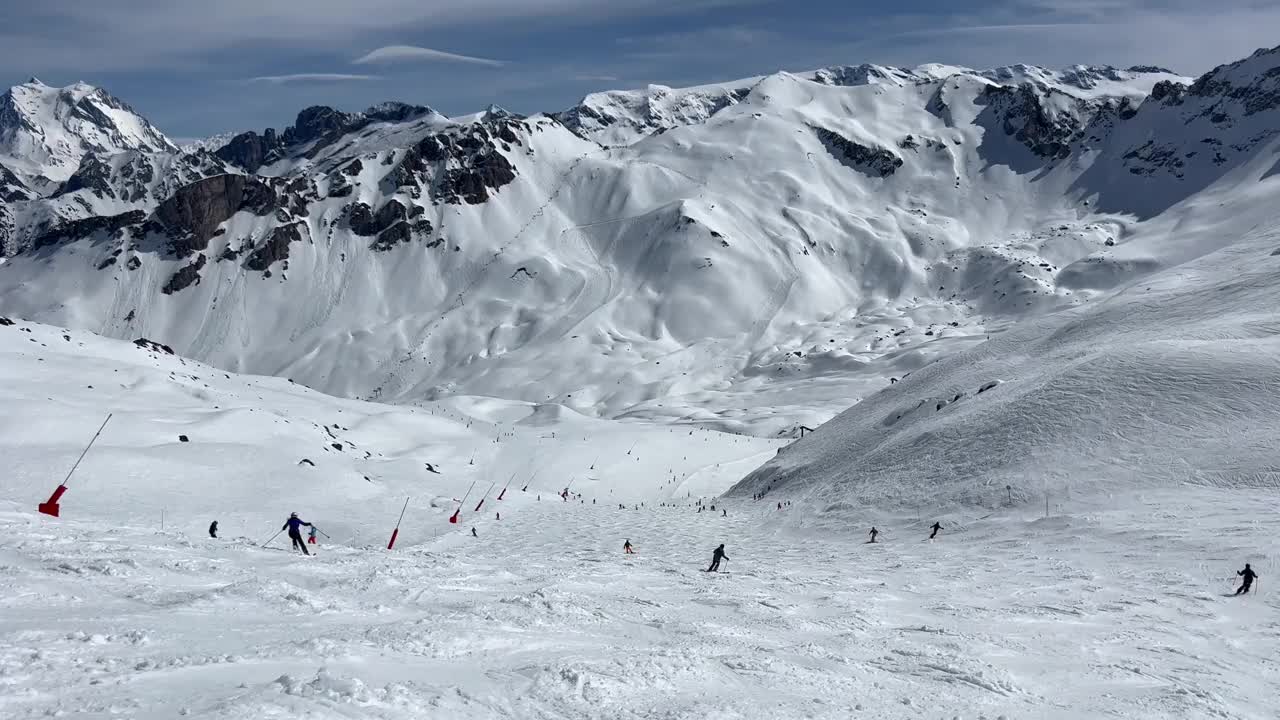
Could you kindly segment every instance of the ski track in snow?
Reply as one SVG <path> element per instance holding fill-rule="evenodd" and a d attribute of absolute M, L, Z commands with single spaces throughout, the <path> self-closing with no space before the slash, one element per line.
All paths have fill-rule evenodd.
<path fill-rule="evenodd" d="M 11 505 L 0 513 L 0 564 L 5 589 L 0 627 L 0 715 L 17 720 L 66 711 L 82 717 L 348 717 L 583 718 L 1267 717 L 1280 686 L 1280 608 L 1266 589 L 1274 568 L 1259 567 L 1261 595 L 1226 599 L 1240 543 L 1280 531 L 1273 516 L 1246 521 L 1268 498 L 1233 491 L 1195 490 L 1199 516 L 1186 516 L 1187 493 L 1151 494 L 1044 520 L 1027 506 L 948 528 L 932 543 L 923 540 L 929 520 L 903 519 L 875 545 L 862 544 L 861 528 L 837 534 L 801 531 L 767 499 L 758 503 L 729 502 L 730 517 L 686 507 L 627 509 L 544 498 L 513 509 L 473 539 L 465 527 L 400 551 L 321 545 L 313 558 L 257 547 L 246 538 L 215 541 L 180 532 L 40 519 Z M 717 543 L 726 542 L 725 574 L 702 573 Z M 628 537 L 639 554 L 620 553 Z"/>

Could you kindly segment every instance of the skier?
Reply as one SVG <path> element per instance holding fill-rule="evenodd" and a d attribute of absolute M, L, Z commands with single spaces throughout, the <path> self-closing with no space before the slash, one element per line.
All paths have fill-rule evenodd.
<path fill-rule="evenodd" d="M 217 539 L 218 521 L 214 520 L 211 524 L 208 531 L 211 538 Z"/>
<path fill-rule="evenodd" d="M 471 528 L 471 533 L 473 536 L 478 538 L 478 535 L 475 527 Z"/>
<path fill-rule="evenodd" d="M 1235 595 L 1247 594 L 1250 590 L 1253 582 L 1257 575 L 1252 569 L 1248 562 L 1243 569 L 1236 574 L 1243 577 L 1243 584 L 1237 591 Z"/>
<path fill-rule="evenodd" d="M 294 549 L 301 550 L 306 556 L 310 554 L 303 541 L 300 531 L 300 527 L 304 525 L 311 527 L 311 524 L 300 519 L 295 511 L 286 522 L 281 530 L 287 529 Z"/>
<path fill-rule="evenodd" d="M 936 521 L 931 528 L 932 531 L 929 537 L 930 540 L 934 539 L 939 531 L 945 529 Z"/>
<path fill-rule="evenodd" d="M 624 543 L 624 554 L 634 554 L 632 546 L 628 538 Z"/>
<path fill-rule="evenodd" d="M 500 520 L 501 519 L 500 514 L 500 512 L 496 512 L 496 516 L 495 518 L 496 520 Z"/>
<path fill-rule="evenodd" d="M 310 528 L 308 536 L 307 543 L 313 545 L 317 544 L 318 540 L 317 538 L 318 530 L 313 524 Z"/>
<path fill-rule="evenodd" d="M 876 538 L 879 532 L 873 525 L 869 533 L 870 537 L 869 543 L 876 543 Z"/>
<path fill-rule="evenodd" d="M 727 509 L 723 509 L 722 507 L 722 517 L 727 517 Z"/>
<path fill-rule="evenodd" d="M 728 559 L 724 552 L 724 544 L 720 544 L 713 552 L 713 559 L 711 564 L 707 571 L 708 572 L 717 572 L 722 559 Z"/>

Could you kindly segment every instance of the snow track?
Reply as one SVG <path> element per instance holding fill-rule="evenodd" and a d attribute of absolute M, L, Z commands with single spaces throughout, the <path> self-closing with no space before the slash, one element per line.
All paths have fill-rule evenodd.
<path fill-rule="evenodd" d="M 729 518 L 687 507 L 620 510 L 604 503 L 524 502 L 471 538 L 465 528 L 402 552 L 322 545 L 313 559 L 257 547 L 245 540 L 214 541 L 173 532 L 49 522 L 12 510 L 0 512 L 0 561 L 5 569 L 0 639 L 0 715 L 19 720 L 61 711 L 139 718 L 222 717 L 408 718 L 444 712 L 458 718 L 574 718 L 983 717 L 1268 718 L 1280 683 L 1280 607 L 1269 594 L 1226 599 L 1241 543 L 1280 531 L 1271 516 L 1240 523 L 1268 498 L 1206 489 L 1193 497 L 1204 513 L 1175 529 L 1168 525 L 1192 497 L 1183 493 L 1127 498 L 1042 521 L 1033 507 L 948 526 L 936 542 L 922 542 L 928 522 L 900 519 L 882 525 L 882 544 L 862 545 L 862 528 L 816 533 L 766 501 L 728 504 Z M 703 574 L 711 547 L 726 542 L 725 574 Z M 1258 567 L 1264 583 L 1280 565 L 1271 560 Z M 623 556 L 622 540 L 630 539 L 639 554 Z M 421 532 L 414 518 L 405 532 Z"/>

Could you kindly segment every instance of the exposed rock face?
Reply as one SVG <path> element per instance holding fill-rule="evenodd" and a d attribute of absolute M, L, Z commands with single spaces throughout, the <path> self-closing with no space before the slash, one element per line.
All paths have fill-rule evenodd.
<path fill-rule="evenodd" d="M 273 128 L 267 128 L 262 135 L 252 131 L 239 134 L 232 138 L 227 144 L 215 151 L 214 155 L 227 162 L 232 163 L 251 173 L 255 172 L 264 165 L 278 158 L 284 147 Z"/>
<path fill-rule="evenodd" d="M 184 257 L 206 248 L 216 228 L 239 211 L 246 210 L 258 215 L 268 215 L 276 208 L 277 196 L 273 189 L 261 181 L 240 175 L 227 174 L 210 177 L 183 187 L 156 209 L 154 218 L 172 239 L 171 248 L 175 256 Z"/>
<path fill-rule="evenodd" d="M 177 271 L 162 288 L 161 293 L 168 295 L 177 292 L 194 284 L 198 284 L 200 280 L 200 271 L 206 263 L 206 256 L 200 253 L 194 261 Z"/>
<path fill-rule="evenodd" d="M 867 147 L 851 140 L 838 133 L 821 127 L 810 126 L 829 154 L 845 166 L 869 176 L 882 178 L 890 176 L 903 164 L 903 160 L 887 149 Z"/>
<path fill-rule="evenodd" d="M 1163 81 L 1155 86 L 1149 100 L 1138 109 L 1138 115 L 1148 117 L 1163 115 L 1162 122 L 1171 126 L 1186 128 L 1187 132 L 1175 137 L 1149 136 L 1132 138 L 1121 159 L 1130 174 L 1150 178 L 1166 177 L 1179 182 L 1201 184 L 1218 175 L 1280 133 L 1280 126 L 1273 120 L 1280 112 L 1280 47 L 1258 51 L 1248 58 L 1212 69 L 1189 86 Z"/>
<path fill-rule="evenodd" d="M 80 165 L 75 172 L 53 195 L 55 197 L 81 190 L 88 190 L 102 198 L 116 198 L 116 194 L 110 183 L 112 175 L 111 167 L 102 161 L 97 155 L 90 154 L 85 156 Z"/>
<path fill-rule="evenodd" d="M 993 86 L 986 89 L 978 99 L 979 103 L 988 104 L 1000 120 L 1001 128 L 1007 135 L 1012 136 L 1038 156 L 1049 159 L 1063 159 L 1071 153 L 1071 143 L 1081 135 L 1086 122 L 1096 108 L 1088 107 L 1084 102 L 1053 90 L 1045 91 L 1026 82 L 1015 87 Z M 1073 108 L 1075 112 L 1050 110 L 1050 104 L 1044 99 L 1053 95 L 1058 105 Z"/>
<path fill-rule="evenodd" d="M 1168 105 L 1181 103 L 1187 92 L 1189 86 L 1171 81 L 1160 81 L 1153 88 L 1150 99 L 1155 102 L 1159 102 Z"/>
<path fill-rule="evenodd" d="M 431 107 L 415 105 L 392 101 L 382 103 L 369 108 L 362 113 L 363 119 L 366 123 L 379 122 L 403 122 L 432 113 Z"/>
<path fill-rule="evenodd" d="M 7 202 L 16 202 L 30 199 L 33 195 L 20 178 L 0 163 L 0 201 Z"/>
<path fill-rule="evenodd" d="M 1249 58 L 1216 68 L 1198 79 L 1188 88 L 1187 95 L 1196 98 L 1216 100 L 1201 113 L 1211 118 L 1232 116 L 1230 105 L 1238 104 L 1246 118 L 1262 112 L 1280 109 L 1280 46 L 1270 49 L 1260 49 Z M 1262 69 L 1261 73 L 1239 72 L 1254 65 Z"/>
<path fill-rule="evenodd" d="M 384 122 L 395 123 L 405 122 L 432 113 L 428 107 L 397 102 L 386 102 L 371 107 L 361 113 L 342 112 L 326 106 L 311 106 L 299 112 L 293 125 L 280 134 L 270 127 L 262 133 L 247 132 L 237 135 L 215 152 L 217 156 L 252 173 L 259 169 L 288 155 L 290 148 L 316 142 L 311 149 L 312 154 L 344 135 L 374 123 Z"/>
<path fill-rule="evenodd" d="M 132 342 L 138 347 L 144 350 L 157 353 L 162 353 L 170 355 L 175 355 L 174 351 L 170 346 L 163 344 L 144 338 L 137 338 Z"/>
<path fill-rule="evenodd" d="M 142 211 L 136 210 L 112 216 L 93 216 L 64 223 L 35 238 L 32 243 L 33 249 L 88 237 L 100 232 L 114 235 L 124 228 L 142 223 L 147 215 Z"/>
<path fill-rule="evenodd" d="M 369 245 L 370 249 L 377 251 L 388 251 L 400 243 L 408 243 L 412 237 L 412 231 L 408 222 L 400 221 L 380 233 L 376 239 Z"/>
<path fill-rule="evenodd" d="M 294 126 L 284 130 L 283 139 L 285 145 L 293 145 L 309 142 L 330 133 L 346 132 L 362 120 L 362 116 L 355 113 L 345 113 L 326 106 L 313 106 L 304 109 L 298 113 Z"/>
<path fill-rule="evenodd" d="M 466 127 L 454 128 L 425 137 L 406 152 L 396 169 L 387 178 L 400 188 L 416 196 L 424 187 L 429 188 L 433 198 L 448 204 L 480 204 L 489 199 L 492 193 L 516 179 L 516 169 L 498 149 L 499 144 L 520 145 L 519 137 L 514 131 L 521 121 L 512 119 L 505 119 L 494 123 L 481 123 Z"/>
<path fill-rule="evenodd" d="M 266 241 L 252 252 L 245 260 L 244 267 L 249 270 L 262 272 L 268 270 L 274 262 L 287 260 L 289 256 L 289 247 L 292 242 L 302 241 L 301 222 L 276 227 Z"/>

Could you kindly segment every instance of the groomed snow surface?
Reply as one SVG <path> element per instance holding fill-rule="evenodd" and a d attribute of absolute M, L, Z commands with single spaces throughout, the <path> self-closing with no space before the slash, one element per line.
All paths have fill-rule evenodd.
<path fill-rule="evenodd" d="M 987 508 L 934 504 L 925 493 L 910 500 L 919 510 L 832 513 L 778 487 L 757 502 L 741 490 L 712 499 L 773 454 L 782 443 L 688 428 L 587 419 L 557 408 L 470 397 L 415 409 L 332 399 L 280 379 L 236 376 L 133 345 L 19 321 L 0 329 L 0 383 L 5 471 L 0 482 L 0 717 L 20 719 L 61 715 L 90 718 L 1061 718 L 1274 717 L 1280 618 L 1269 588 L 1276 567 L 1264 549 L 1277 532 L 1272 491 L 1203 486 L 1053 497 L 1048 520 L 1038 496 Z M 117 413 L 71 483 L 57 521 L 33 512 L 75 459 L 109 407 Z M 289 553 L 282 537 L 261 548 L 292 510 L 327 532 L 313 558 Z M 1260 595 L 1229 599 L 1235 572 L 1250 557 L 1258 570 Z M 506 498 L 473 511 L 481 490 L 515 474 Z M 414 496 L 394 552 L 384 546 L 406 495 Z M 721 541 L 729 556 L 720 575 L 701 572 Z M 446 520 L 473 479 L 478 485 L 456 526 Z M 570 479 L 582 500 L 566 503 L 555 496 Z M 871 521 L 885 533 L 877 545 L 863 544 Z M 935 518 L 946 528 L 933 543 L 924 540 Z M 208 539 L 205 527 L 216 517 L 223 539 Z M 701 513 L 689 504 L 701 497 L 718 509 Z M 639 554 L 621 553 L 628 538 Z"/>

